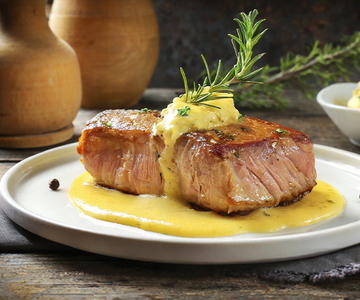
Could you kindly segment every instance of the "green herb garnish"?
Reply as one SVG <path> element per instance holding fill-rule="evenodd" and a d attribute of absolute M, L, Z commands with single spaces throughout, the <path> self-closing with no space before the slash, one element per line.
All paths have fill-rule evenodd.
<path fill-rule="evenodd" d="M 184 106 L 184 108 L 182 109 L 178 109 L 179 115 L 182 116 L 187 116 L 189 111 L 191 110 L 190 106 Z"/>
<path fill-rule="evenodd" d="M 230 135 L 232 134 L 227 134 L 227 136 L 230 140 L 234 140 L 235 139 L 234 136 Z"/>
<path fill-rule="evenodd" d="M 321 48 L 318 40 L 310 47 L 306 55 L 300 55 L 289 51 L 285 56 L 280 58 L 279 65 L 275 66 L 265 65 L 262 71 L 256 76 L 256 80 L 264 83 L 260 85 L 244 85 L 240 84 L 234 88 L 234 101 L 236 106 L 248 106 L 251 108 L 283 108 L 288 103 L 284 96 L 285 89 L 299 89 L 308 99 L 313 99 L 318 91 L 319 86 L 327 86 L 342 79 L 345 81 L 351 81 L 352 67 L 359 69 L 360 63 L 360 31 L 357 31 L 351 36 L 344 38 L 344 43 L 334 46 L 330 43 L 325 44 Z"/>
<path fill-rule="evenodd" d="M 227 93 L 229 98 L 233 96 L 232 92 L 229 88 L 230 84 L 242 82 L 252 82 L 248 80 L 257 74 L 262 71 L 262 67 L 252 72 L 251 68 L 265 53 L 259 54 L 254 57 L 252 49 L 266 31 L 266 29 L 256 35 L 254 34 L 259 26 L 264 20 L 261 20 L 255 23 L 255 19 L 258 14 L 258 10 L 254 10 L 247 15 L 244 13 L 240 13 L 241 20 L 235 18 L 234 20 L 238 23 L 237 36 L 230 34 L 228 35 L 231 39 L 237 60 L 235 65 L 224 77 L 220 78 L 221 63 L 220 59 L 216 71 L 214 81 L 205 58 L 202 54 L 201 56 L 204 63 L 207 75 L 204 80 L 203 84 L 196 87 L 195 83 L 192 91 L 189 90 L 187 79 L 184 70 L 180 67 L 180 71 L 183 78 L 185 90 L 185 102 L 188 103 L 205 105 L 214 108 L 221 109 L 219 106 L 211 105 L 205 102 L 224 98 L 224 95 L 218 95 L 215 93 Z M 203 91 L 208 84 L 209 89 L 205 92 Z"/>
<path fill-rule="evenodd" d="M 216 129 L 212 129 L 212 130 L 219 138 L 224 139 L 222 138 L 227 138 L 231 140 L 233 140 L 236 138 L 233 135 L 229 134 L 225 134 L 222 130 Z"/>
<path fill-rule="evenodd" d="M 103 124 L 109 127 L 113 126 L 112 125 L 112 122 L 110 121 L 106 122 L 103 122 Z"/>
<path fill-rule="evenodd" d="M 224 136 L 224 132 L 220 130 L 216 129 L 211 130 L 214 132 L 215 132 L 216 135 L 220 138 L 222 138 Z"/>
<path fill-rule="evenodd" d="M 279 134 L 284 134 L 284 135 L 289 133 L 285 130 L 281 128 L 278 128 L 274 131 Z"/>

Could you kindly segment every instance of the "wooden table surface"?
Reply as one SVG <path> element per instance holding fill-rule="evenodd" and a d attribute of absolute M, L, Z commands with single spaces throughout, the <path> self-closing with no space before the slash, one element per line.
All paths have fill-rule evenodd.
<path fill-rule="evenodd" d="M 194 299 L 198 298 L 219 299 L 277 299 L 360 299 L 360 275 L 350 276 L 342 280 L 320 284 L 307 283 L 289 284 L 271 282 L 255 277 L 243 276 L 236 265 L 203 266 L 162 264 L 119 259 L 78 251 L 59 253 L 43 253 L 39 252 L 27 253 L 0 253 L 0 299 L 140 299 Z M 284 111 L 265 110 L 255 111 L 243 110 L 242 113 L 282 124 L 300 130 L 309 136 L 314 143 L 343 149 L 360 154 L 360 147 L 355 146 L 339 131 L 314 100 L 302 100 L 297 92 L 288 92 L 288 98 L 292 101 Z M 52 147 L 38 149 L 26 149 L 18 150 L 0 149 L 0 178 L 10 168 L 23 159 Z M 171 90 L 152 90 L 147 91 L 139 106 L 153 108 L 164 106 L 176 93 Z M 81 109 L 74 123 L 75 127 L 74 137 L 68 143 L 77 141 L 85 122 L 97 112 Z"/>

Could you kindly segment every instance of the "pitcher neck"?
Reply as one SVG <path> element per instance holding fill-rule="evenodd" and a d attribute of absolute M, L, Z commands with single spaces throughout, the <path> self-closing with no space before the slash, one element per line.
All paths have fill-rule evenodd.
<path fill-rule="evenodd" d="M 46 4 L 46 0 L 0 0 L 0 25 L 1 31 L 9 34 L 18 35 L 23 35 L 29 37 L 29 35 L 42 33 L 44 31 L 50 31 L 46 17 L 46 11 L 45 13 Z"/>

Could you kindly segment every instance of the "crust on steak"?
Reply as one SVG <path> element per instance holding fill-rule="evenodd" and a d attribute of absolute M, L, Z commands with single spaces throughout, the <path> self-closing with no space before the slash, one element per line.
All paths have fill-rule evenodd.
<path fill-rule="evenodd" d="M 273 123 L 245 116 L 241 122 L 208 130 L 195 131 L 181 135 L 175 143 L 173 157 L 182 195 L 185 200 L 196 205 L 222 213 L 246 213 L 264 207 L 270 207 L 294 201 L 312 189 L 316 184 L 315 158 L 312 143 L 306 135 L 296 130 Z M 78 150 L 87 171 L 101 184 L 129 193 L 162 195 L 164 191 L 164 181 L 158 159 L 165 146 L 163 138 L 153 134 L 153 127 L 161 118 L 159 113 L 151 111 L 144 112 L 133 110 L 108 110 L 94 117 L 86 126 L 79 141 Z"/>

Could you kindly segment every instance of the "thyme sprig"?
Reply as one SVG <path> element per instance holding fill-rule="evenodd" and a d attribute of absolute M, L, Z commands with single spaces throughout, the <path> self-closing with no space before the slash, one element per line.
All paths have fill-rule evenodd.
<path fill-rule="evenodd" d="M 184 83 L 185 93 L 185 103 L 199 104 L 220 109 L 220 107 L 205 102 L 219 99 L 225 97 L 225 93 L 229 97 L 233 96 L 232 91 L 229 87 L 230 84 L 244 82 L 252 82 L 248 80 L 262 71 L 262 68 L 252 71 L 253 66 L 265 53 L 259 54 L 253 57 L 253 48 L 257 43 L 267 29 L 266 29 L 256 35 L 256 32 L 259 26 L 265 19 L 255 22 L 255 20 L 259 12 L 255 9 L 248 14 L 240 13 L 241 20 L 236 18 L 234 19 L 240 27 L 236 30 L 237 36 L 229 34 L 237 60 L 233 68 L 230 69 L 225 76 L 220 76 L 221 68 L 221 60 L 219 60 L 215 73 L 214 80 L 212 74 L 215 72 L 210 72 L 209 66 L 203 54 L 201 56 L 205 66 L 207 76 L 205 78 L 202 85 L 194 83 L 193 91 L 189 90 L 188 82 L 184 71 L 181 67 L 180 70 Z"/>

